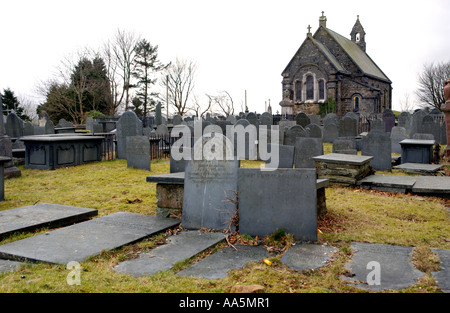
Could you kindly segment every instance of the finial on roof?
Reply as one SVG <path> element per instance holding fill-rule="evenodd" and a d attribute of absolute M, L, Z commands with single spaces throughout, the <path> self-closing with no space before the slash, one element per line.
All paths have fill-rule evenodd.
<path fill-rule="evenodd" d="M 312 35 L 311 32 L 311 27 L 309 24 L 307 28 L 308 30 L 307 36 L 311 36 Z"/>
<path fill-rule="evenodd" d="M 322 11 L 322 15 L 319 19 L 319 23 L 321 27 L 322 26 L 326 28 L 326 24 L 327 20 L 326 16 L 324 15 L 324 11 Z"/>

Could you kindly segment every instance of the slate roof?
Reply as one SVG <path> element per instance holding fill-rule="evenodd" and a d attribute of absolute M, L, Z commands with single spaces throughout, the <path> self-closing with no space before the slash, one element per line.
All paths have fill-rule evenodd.
<path fill-rule="evenodd" d="M 391 82 L 389 79 L 366 53 L 356 44 L 352 41 L 333 31 L 327 28 L 324 28 L 336 41 L 344 50 L 355 63 L 361 70 L 364 74 L 372 76 L 386 81 Z"/>

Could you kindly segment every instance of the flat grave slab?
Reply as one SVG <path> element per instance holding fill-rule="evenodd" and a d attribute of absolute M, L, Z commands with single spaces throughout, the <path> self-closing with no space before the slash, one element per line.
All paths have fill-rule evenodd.
<path fill-rule="evenodd" d="M 291 268 L 297 270 L 302 270 L 313 269 L 325 266 L 330 259 L 332 254 L 338 251 L 334 248 L 329 246 L 315 244 L 297 243 L 296 245 L 291 247 L 286 251 L 281 259 L 281 262 L 287 265 Z"/>
<path fill-rule="evenodd" d="M 184 184 L 185 173 L 183 172 L 177 172 L 175 173 L 165 174 L 149 176 L 145 180 L 150 183 L 167 184 Z"/>
<path fill-rule="evenodd" d="M 437 272 L 433 272 L 432 275 L 435 279 L 438 285 L 442 290 L 442 291 L 446 293 L 450 293 L 450 250 L 436 249 L 430 249 L 434 252 L 437 253 L 439 257 L 441 262 L 440 267 L 441 265 L 441 271 Z"/>
<path fill-rule="evenodd" d="M 397 169 L 402 170 L 408 172 L 422 174 L 433 174 L 440 170 L 443 166 L 442 164 L 432 164 L 412 163 L 405 163 L 400 165 L 394 166 L 394 169 Z"/>
<path fill-rule="evenodd" d="M 387 192 L 401 192 L 403 193 L 410 192 L 416 182 L 416 177 L 407 176 L 385 175 L 372 175 L 364 178 L 358 181 L 357 185 L 366 189 L 373 189 L 382 191 Z"/>
<path fill-rule="evenodd" d="M 0 258 L 21 261 L 33 261 L 60 264 L 66 264 L 71 261 L 76 261 L 80 262 L 91 256 L 95 255 L 104 250 L 111 250 L 140 240 L 179 224 L 178 220 L 125 212 L 119 212 L 110 215 L 97 218 L 91 220 L 24 239 L 0 246 Z"/>
<path fill-rule="evenodd" d="M 270 256 L 266 249 L 260 246 L 255 246 L 235 245 L 236 250 L 232 247 L 227 247 L 205 258 L 186 269 L 177 273 L 180 276 L 190 276 L 209 279 L 217 279 L 226 277 L 229 270 L 240 268 L 251 262 L 258 262 Z"/>
<path fill-rule="evenodd" d="M 413 247 L 408 247 L 376 244 L 353 242 L 350 246 L 354 253 L 350 262 L 345 267 L 351 271 L 356 276 L 352 277 L 340 277 L 347 281 L 355 284 L 357 288 L 366 289 L 374 291 L 403 289 L 416 283 L 417 279 L 425 274 L 415 269 L 410 259 Z M 377 269 L 373 267 L 374 263 L 369 262 L 378 262 L 379 266 L 379 285 L 376 284 L 376 277 L 372 274 Z"/>
<path fill-rule="evenodd" d="M 222 233 L 217 233 L 193 231 L 186 231 L 168 238 L 168 243 L 160 246 L 147 253 L 143 253 L 136 259 L 123 262 L 117 265 L 114 270 L 118 272 L 127 273 L 136 276 L 152 275 L 160 271 L 170 270 L 177 262 L 180 262 L 192 257 L 201 252 L 225 239 L 225 235 Z"/>
<path fill-rule="evenodd" d="M 321 162 L 334 163 L 341 163 L 355 165 L 362 165 L 372 160 L 374 158 L 371 156 L 365 156 L 353 155 L 345 154 L 333 153 L 332 153 L 324 155 L 318 156 L 311 158 L 317 161 Z"/>
<path fill-rule="evenodd" d="M 450 177 L 442 176 L 422 176 L 420 177 L 416 177 L 417 180 L 412 190 L 413 193 L 421 194 L 436 195 L 446 197 L 450 197 Z"/>
<path fill-rule="evenodd" d="M 48 227 L 59 227 L 83 221 L 97 215 L 99 211 L 93 209 L 54 204 L 42 203 L 44 204 L 39 204 L 1 211 L 0 212 L 0 239 L 6 237 L 15 232 L 22 232 L 31 231 L 39 228 Z"/>
<path fill-rule="evenodd" d="M 0 258 L 0 273 L 6 272 L 13 271 L 17 270 L 18 267 L 24 263 L 8 260 L 1 260 Z"/>

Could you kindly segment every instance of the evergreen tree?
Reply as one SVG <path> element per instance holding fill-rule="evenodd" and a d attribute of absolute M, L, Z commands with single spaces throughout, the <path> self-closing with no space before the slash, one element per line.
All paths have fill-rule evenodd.
<path fill-rule="evenodd" d="M 24 113 L 24 109 L 17 98 L 14 94 L 15 93 L 8 88 L 3 90 L 3 94 L 0 93 L 1 98 L 2 102 L 2 109 L 4 114 L 9 114 L 9 112 L 14 111 L 18 117 L 19 117 L 24 121 L 31 121 L 30 117 Z"/>
<path fill-rule="evenodd" d="M 139 102 L 135 101 L 135 104 L 140 104 L 140 106 L 134 108 L 141 112 L 145 117 L 151 109 L 155 107 L 156 103 L 151 97 L 157 95 L 150 90 L 151 86 L 157 81 L 153 77 L 155 73 L 164 69 L 168 66 L 161 63 L 158 59 L 158 46 L 152 46 L 145 38 L 136 45 L 135 49 L 134 66 L 133 77 L 137 79 L 138 92 L 136 94 L 140 101 Z"/>

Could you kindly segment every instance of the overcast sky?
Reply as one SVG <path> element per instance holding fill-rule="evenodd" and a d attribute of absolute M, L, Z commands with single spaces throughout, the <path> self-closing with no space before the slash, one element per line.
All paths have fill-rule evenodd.
<path fill-rule="evenodd" d="M 450 0 L 384 0 L 372 1 L 350 0 L 332 1 L 279 0 L 275 1 L 231 0 L 221 1 L 209 0 L 129 0 L 125 1 L 73 0 L 20 0 L 8 1 L 0 0 L 0 31 L 1 44 L 0 55 L 0 90 L 11 88 L 17 95 L 38 101 L 35 89 L 39 82 L 50 78 L 63 58 L 85 47 L 96 49 L 104 42 L 112 38 L 118 29 L 135 32 L 159 47 L 159 59 L 164 62 L 174 61 L 176 57 L 196 61 L 198 68 L 195 93 L 199 95 L 227 90 L 232 96 L 239 112 L 247 90 L 248 109 L 262 114 L 269 99 L 274 112 L 281 110 L 278 104 L 281 100 L 281 73 L 306 37 L 307 27 L 311 25 L 313 33 L 318 29 L 321 12 L 325 11 L 328 28 L 348 38 L 358 15 L 366 33 L 367 53 L 393 82 L 393 109 L 399 109 L 399 101 L 404 98 L 405 93 L 413 94 L 417 84 L 417 76 L 426 62 L 450 61 L 450 25 L 448 17 L 450 10 Z"/>

